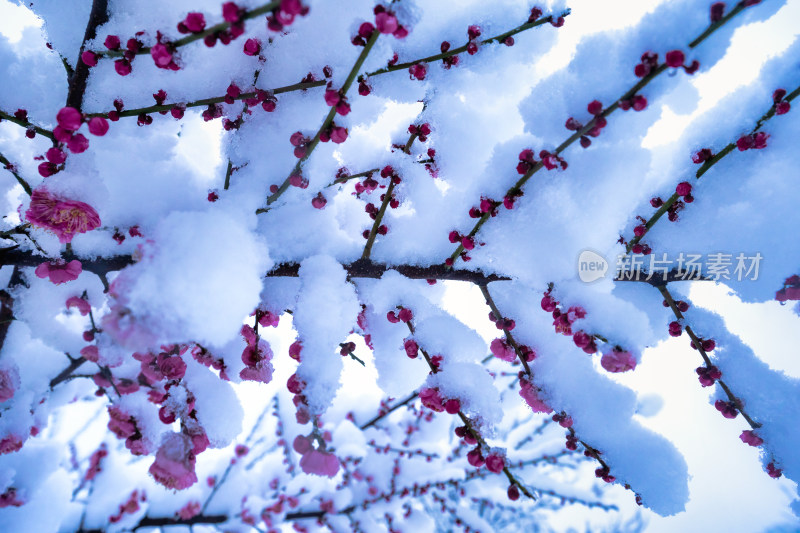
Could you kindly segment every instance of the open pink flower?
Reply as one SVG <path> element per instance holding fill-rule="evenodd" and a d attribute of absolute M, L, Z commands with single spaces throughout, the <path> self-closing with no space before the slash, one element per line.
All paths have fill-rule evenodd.
<path fill-rule="evenodd" d="M 340 465 L 338 458 L 334 454 L 316 449 L 312 449 L 304 453 L 299 463 L 303 471 L 308 474 L 312 474 L 321 476 L 334 477 L 338 472 Z"/>
<path fill-rule="evenodd" d="M 73 260 L 68 263 L 62 260 L 50 262 L 42 262 L 35 270 L 36 276 L 43 279 L 48 278 L 53 284 L 60 284 L 77 279 L 82 271 L 82 267 L 81 262 L 77 260 Z"/>
<path fill-rule="evenodd" d="M 637 363 L 635 357 L 628 351 L 619 350 L 615 348 L 609 352 L 606 352 L 601 359 L 601 366 L 609 372 L 616 373 L 624 372 L 635 369 Z"/>
<path fill-rule="evenodd" d="M 198 481 L 195 471 L 195 456 L 193 452 L 191 440 L 185 435 L 178 433 L 171 433 L 165 437 L 156 455 L 156 459 L 149 469 L 149 473 L 154 477 L 157 482 L 171 489 L 184 490 Z"/>
<path fill-rule="evenodd" d="M 76 233 L 82 233 L 90 231 L 100 226 L 100 218 L 96 211 L 88 204 L 75 200 L 64 199 L 49 192 L 46 188 L 41 187 L 32 192 L 30 205 L 25 214 L 26 219 L 32 224 L 53 231 L 58 237 L 61 243 L 70 243 Z"/>

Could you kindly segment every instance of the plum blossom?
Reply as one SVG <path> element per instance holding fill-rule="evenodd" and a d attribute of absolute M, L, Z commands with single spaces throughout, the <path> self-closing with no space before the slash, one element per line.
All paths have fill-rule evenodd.
<path fill-rule="evenodd" d="M 80 111 L 72 107 L 64 107 L 58 111 L 56 118 L 58 125 L 65 130 L 70 131 L 75 131 L 79 129 L 82 122 L 82 117 Z"/>
<path fill-rule="evenodd" d="M 186 435 L 179 433 L 169 433 L 163 438 L 162 443 L 157 452 L 155 462 L 149 467 L 149 472 L 157 482 L 171 489 L 184 490 L 198 481 L 195 471 L 195 455 L 192 450 L 191 440 Z"/>
<path fill-rule="evenodd" d="M 434 411 L 441 412 L 445 410 L 442 397 L 437 389 L 425 388 L 419 391 L 419 396 L 423 405 Z"/>
<path fill-rule="evenodd" d="M 534 412 L 541 413 L 550 413 L 554 410 L 543 401 L 538 397 L 539 391 L 536 386 L 532 384 L 529 380 L 524 377 L 520 377 L 520 389 L 519 394 L 531 408 Z"/>
<path fill-rule="evenodd" d="M 23 440 L 18 436 L 13 434 L 7 436 L 0 439 L 0 455 L 12 453 L 18 451 L 22 448 L 23 444 Z"/>
<path fill-rule="evenodd" d="M 67 299 L 66 304 L 67 309 L 70 309 L 74 307 L 78 309 L 79 313 L 83 316 L 88 315 L 91 311 L 91 306 L 85 298 L 74 296 Z"/>
<path fill-rule="evenodd" d="M 82 267 L 81 262 L 77 260 L 73 260 L 69 262 L 60 259 L 55 261 L 41 263 L 35 270 L 36 276 L 43 279 L 48 279 L 53 283 L 58 285 L 70 281 L 76 280 L 82 271 Z"/>
<path fill-rule="evenodd" d="M 760 446 L 765 441 L 757 435 L 751 430 L 746 430 L 741 433 L 740 438 L 743 442 L 751 446 L 755 447 Z"/>
<path fill-rule="evenodd" d="M 84 233 L 100 227 L 100 218 L 96 211 L 89 205 L 80 201 L 62 198 L 51 193 L 44 187 L 40 187 L 32 192 L 30 205 L 25 213 L 26 219 L 33 225 L 42 227 L 55 233 L 61 243 L 70 243 L 76 233 Z"/>
<path fill-rule="evenodd" d="M 602 367 L 608 372 L 617 373 L 626 372 L 636 368 L 636 358 L 629 352 L 616 347 L 610 351 L 603 354 L 600 362 Z"/>
<path fill-rule="evenodd" d="M 512 362 L 516 359 L 516 354 L 513 348 L 507 343 L 505 339 L 497 338 L 490 343 L 490 350 L 494 356 L 505 361 Z"/>
<path fill-rule="evenodd" d="M 338 472 L 340 464 L 338 459 L 334 454 L 315 449 L 313 449 L 303 455 L 299 463 L 303 471 L 308 474 L 312 474 L 321 476 L 334 477 Z"/>
<path fill-rule="evenodd" d="M 332 453 L 326 451 L 326 441 L 313 433 L 308 436 L 298 435 L 293 442 L 293 446 L 294 450 L 302 455 L 300 462 L 301 469 L 306 473 L 321 476 L 334 477 L 338 472 L 340 465 L 338 458 Z M 319 447 L 314 449 L 313 445 L 314 440 L 318 443 Z"/>
<path fill-rule="evenodd" d="M 20 387 L 20 380 L 18 372 L 15 367 L 12 367 L 0 370 L 0 403 L 5 402 L 13 398 L 14 394 Z"/>
<path fill-rule="evenodd" d="M 488 470 L 494 473 L 498 473 L 502 472 L 505 467 L 505 461 L 503 456 L 496 452 L 493 452 L 488 455 L 485 460 L 485 463 Z"/>

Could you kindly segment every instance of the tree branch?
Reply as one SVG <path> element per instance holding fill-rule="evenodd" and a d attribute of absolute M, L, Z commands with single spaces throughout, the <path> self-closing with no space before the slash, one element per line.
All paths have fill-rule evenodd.
<path fill-rule="evenodd" d="M 223 32 L 229 29 L 233 23 L 223 21 L 200 32 L 188 35 L 170 43 L 174 47 L 181 47 L 196 41 L 201 40 L 208 36 Z M 274 10 L 280 6 L 281 1 L 273 1 L 245 12 L 239 17 L 239 21 L 242 22 L 268 13 Z M 125 51 L 121 50 L 100 50 L 98 51 L 93 51 L 97 56 L 116 57 L 123 57 Z M 135 55 L 145 55 L 150 54 L 151 47 L 143 47 L 137 51 Z"/>
<path fill-rule="evenodd" d="M 31 129 L 37 133 L 55 142 L 54 134 L 51 131 L 38 126 L 32 123 L 28 119 L 23 120 L 18 118 L 13 115 L 0 110 L 0 121 L 5 120 L 18 125 L 27 129 Z"/>
<path fill-rule="evenodd" d="M 664 202 L 645 224 L 646 232 L 641 236 L 635 236 L 631 239 L 626 247 L 626 252 L 630 252 L 634 245 L 640 242 L 648 232 L 661 218 L 680 198 L 676 191 Z M 729 154 L 734 153 L 736 146 L 736 141 L 730 143 L 710 159 L 704 162 L 700 168 L 695 172 L 695 178 L 699 180 L 708 170 Z M 777 104 L 773 104 L 770 108 L 757 122 L 755 126 L 751 131 L 751 135 L 759 131 L 765 123 L 775 115 Z M 800 94 L 800 87 L 798 87 L 784 97 L 784 101 L 791 102 Z"/>
<path fill-rule="evenodd" d="M 89 73 L 89 68 L 83 61 L 81 55 L 84 45 L 82 45 L 78 54 L 78 58 L 75 70 L 69 81 L 69 88 L 66 102 L 66 106 L 82 110 L 83 98 L 86 90 Z M 95 38 L 97 27 L 108 21 L 108 15 L 107 8 L 108 0 L 93 0 L 92 8 L 83 39 L 84 44 L 89 41 Z"/>
<path fill-rule="evenodd" d="M 612 104 L 595 116 L 588 123 L 565 140 L 555 149 L 554 154 L 559 155 L 576 141 L 593 129 L 599 119 L 604 119 L 620 107 L 620 101 L 629 100 L 654 79 L 668 69 L 667 63 L 662 63 L 639 81 Z M 715 31 L 730 20 L 744 8 L 741 3 L 732 11 L 728 15 L 718 22 L 711 23 L 702 34 L 690 43 L 689 47 L 693 48 L 697 46 Z M 539 160 L 505 193 L 512 196 L 520 192 L 525 184 L 533 175 L 544 167 L 543 163 Z M 470 237 L 474 237 L 482 226 L 490 217 L 490 211 L 482 215 L 468 235 Z M 449 262 L 454 265 L 456 260 L 465 249 L 460 243 L 449 258 Z"/>
<path fill-rule="evenodd" d="M 18 182 L 23 188 L 28 196 L 32 195 L 32 190 L 30 186 L 18 173 L 15 166 L 0 152 L 0 164 L 14 176 Z"/>

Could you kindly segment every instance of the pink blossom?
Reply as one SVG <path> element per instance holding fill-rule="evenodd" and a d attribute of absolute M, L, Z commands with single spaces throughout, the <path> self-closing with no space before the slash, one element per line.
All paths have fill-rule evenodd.
<path fill-rule="evenodd" d="M 520 379 L 520 395 L 531 408 L 534 412 L 541 413 L 550 413 L 554 410 L 546 404 L 538 395 L 540 390 L 524 377 Z"/>
<path fill-rule="evenodd" d="M 479 468 L 485 464 L 485 460 L 481 452 L 480 447 L 476 447 L 467 454 L 467 460 L 469 464 L 477 468 Z"/>
<path fill-rule="evenodd" d="M 743 442 L 751 446 L 755 447 L 759 446 L 764 443 L 763 439 L 756 435 L 754 431 L 750 430 L 746 430 L 741 433 L 740 438 Z"/>
<path fill-rule="evenodd" d="M 766 469 L 769 476 L 773 478 L 780 478 L 782 474 L 782 470 L 775 467 L 774 463 L 770 462 L 769 464 L 768 462 Z"/>
<path fill-rule="evenodd" d="M 73 153 L 83 153 L 88 149 L 89 145 L 89 141 L 84 135 L 80 134 L 76 134 L 71 137 L 67 142 L 67 146 L 69 150 Z"/>
<path fill-rule="evenodd" d="M 411 310 L 407 308 L 401 308 L 397 315 L 399 320 L 404 322 L 408 322 L 412 320 L 413 318 L 413 314 Z"/>
<path fill-rule="evenodd" d="M 512 362 L 516 359 L 516 354 L 513 348 L 502 338 L 495 338 L 490 345 L 490 350 L 494 356 L 505 361 Z"/>
<path fill-rule="evenodd" d="M 10 400 L 14 395 L 15 391 L 19 389 L 20 385 L 20 379 L 16 368 L 12 367 L 11 368 L 0 370 L 0 402 L 4 402 Z"/>
<path fill-rule="evenodd" d="M 264 360 L 258 362 L 255 366 L 247 367 L 241 370 L 239 376 L 242 380 L 251 381 L 255 381 L 264 383 L 268 383 L 271 381 L 273 368 L 268 360 Z"/>
<path fill-rule="evenodd" d="M 104 136 L 108 132 L 109 126 L 108 122 L 105 118 L 101 117 L 94 117 L 89 120 L 88 125 L 89 132 L 94 135 L 99 136 Z"/>
<path fill-rule="evenodd" d="M 505 466 L 505 462 L 503 457 L 496 453 L 491 453 L 485 458 L 485 463 L 488 470 L 494 473 L 498 473 L 502 472 Z"/>
<path fill-rule="evenodd" d="M 637 363 L 635 358 L 630 352 L 615 348 L 608 352 L 604 353 L 601 359 L 601 365 L 606 371 L 614 373 L 620 373 L 635 369 Z"/>
<path fill-rule="evenodd" d="M 242 10 L 238 7 L 236 3 L 232 2 L 225 2 L 222 6 L 223 19 L 230 23 L 239 22 Z"/>
<path fill-rule="evenodd" d="M 21 438 L 16 435 L 12 434 L 1 439 L 0 440 L 0 455 L 8 454 L 13 453 L 20 450 L 23 446 L 23 442 Z"/>
<path fill-rule="evenodd" d="M 99 56 L 93 52 L 86 50 L 81 55 L 81 59 L 89 68 L 93 67 L 97 65 Z"/>
<path fill-rule="evenodd" d="M 89 481 L 95 478 L 97 474 L 102 471 L 101 464 L 101 460 L 108 455 L 106 444 L 102 443 L 100 447 L 93 453 L 90 459 L 90 464 L 84 477 L 84 481 Z"/>
<path fill-rule="evenodd" d="M 210 442 L 208 437 L 206 433 L 201 428 L 199 433 L 194 433 L 190 435 L 192 446 L 192 452 L 196 455 L 203 452 L 210 446 Z"/>
<path fill-rule="evenodd" d="M 68 263 L 62 260 L 58 260 L 51 262 L 45 262 L 40 264 L 35 270 L 36 276 L 43 279 L 48 278 L 53 284 L 61 284 L 70 281 L 76 280 L 82 271 L 82 267 L 81 262 L 77 260 L 73 260 Z"/>
<path fill-rule="evenodd" d="M 184 505 L 177 513 L 178 517 L 183 520 L 189 520 L 194 517 L 201 513 L 201 506 L 199 502 L 195 500 L 192 500 Z"/>
<path fill-rule="evenodd" d="M 456 399 L 450 399 L 444 402 L 444 407 L 445 411 L 449 414 L 454 414 L 458 413 L 461 409 L 461 404 L 460 400 Z"/>
<path fill-rule="evenodd" d="M 552 416 L 552 420 L 558 423 L 562 428 L 568 428 L 572 427 L 574 422 L 572 418 L 563 412 Z"/>
<path fill-rule="evenodd" d="M 441 398 L 438 389 L 426 388 L 419 391 L 419 397 L 423 405 L 434 411 L 439 412 L 444 411 L 443 399 Z"/>
<path fill-rule="evenodd" d="M 92 362 L 97 363 L 99 358 L 99 353 L 98 349 L 96 345 L 90 345 L 81 349 L 80 352 L 81 356 L 85 359 Z"/>
<path fill-rule="evenodd" d="M 183 23 L 188 31 L 194 33 L 202 32 L 205 28 L 206 22 L 203 14 L 198 12 L 190 12 L 187 16 Z"/>
<path fill-rule="evenodd" d="M 55 174 L 59 171 L 57 165 L 51 162 L 42 162 L 38 167 L 38 171 L 41 176 L 45 178 Z"/>
<path fill-rule="evenodd" d="M 119 59 L 114 62 L 115 70 L 119 75 L 123 76 L 127 76 L 132 72 L 132 68 L 131 64 L 128 60 L 124 59 Z"/>
<path fill-rule="evenodd" d="M 583 331 L 579 331 L 573 334 L 573 341 L 577 347 L 581 348 L 585 348 L 591 343 L 592 339 L 590 335 Z"/>
<path fill-rule="evenodd" d="M 149 472 L 157 482 L 170 489 L 184 490 L 198 481 L 195 471 L 195 458 L 190 439 L 185 435 L 178 433 L 170 433 L 163 439 L 153 464 L 149 467 Z"/>
<path fill-rule="evenodd" d="M 72 296 L 66 301 L 66 305 L 67 309 L 71 309 L 73 307 L 77 308 L 82 316 L 86 316 L 91 311 L 91 307 L 87 300 L 76 296 Z"/>
<path fill-rule="evenodd" d="M 330 133 L 330 138 L 334 143 L 339 144 L 344 143 L 348 136 L 348 131 L 346 128 L 338 126 L 333 126 Z"/>
<path fill-rule="evenodd" d="M 325 101 L 328 106 L 335 106 L 341 101 L 341 96 L 339 92 L 335 90 L 331 89 L 326 89 L 324 96 Z"/>
<path fill-rule="evenodd" d="M 72 107 L 64 107 L 58 111 L 56 118 L 58 125 L 65 130 L 70 131 L 75 131 L 79 129 L 82 122 L 82 117 L 80 111 Z"/>
<path fill-rule="evenodd" d="M 340 466 L 339 460 L 334 454 L 315 449 L 312 449 L 304 454 L 299 462 L 300 466 L 305 473 L 322 476 L 333 477 L 337 474 Z"/>
<path fill-rule="evenodd" d="M 398 29 L 398 21 L 396 17 L 393 13 L 384 11 L 376 14 L 375 21 L 375 25 L 380 33 L 385 34 L 392 34 Z"/>
<path fill-rule="evenodd" d="M 261 50 L 261 44 L 259 40 L 254 38 L 246 39 L 243 49 L 244 54 L 250 56 L 254 56 L 258 54 Z"/>
<path fill-rule="evenodd" d="M 281 0 L 280 10 L 281 12 L 291 16 L 302 15 L 304 14 L 305 9 L 300 1 L 301 0 Z"/>
<path fill-rule="evenodd" d="M 685 58 L 684 53 L 680 50 L 673 50 L 666 53 L 666 62 L 667 66 L 675 68 L 682 66 L 684 63 Z"/>
<path fill-rule="evenodd" d="M 718 22 L 723 18 L 725 7 L 725 2 L 716 2 L 710 6 L 710 19 L 712 23 Z"/>
<path fill-rule="evenodd" d="M 168 68 L 173 59 L 172 54 L 169 49 L 164 43 L 158 43 L 151 47 L 150 53 L 157 67 L 162 68 Z"/>
<path fill-rule="evenodd" d="M 178 380 L 183 378 L 187 368 L 186 364 L 179 355 L 164 356 L 164 354 L 159 354 L 158 361 L 158 365 L 161 372 L 163 373 L 164 377 L 170 380 Z"/>
<path fill-rule="evenodd" d="M 724 417 L 730 419 L 736 418 L 738 411 L 736 406 L 734 403 L 721 400 L 717 400 L 714 405 L 717 410 L 721 412 Z"/>
<path fill-rule="evenodd" d="M 47 160 L 52 163 L 57 165 L 65 162 L 66 158 L 66 154 L 60 149 L 56 147 L 54 147 L 47 150 L 46 155 Z"/>
<path fill-rule="evenodd" d="M 427 73 L 427 66 L 423 63 L 418 63 L 409 67 L 409 72 L 412 79 L 424 80 Z"/>
<path fill-rule="evenodd" d="M 699 377 L 700 382 L 703 387 L 707 387 L 713 385 L 722 375 L 718 368 L 712 365 L 708 367 L 702 366 L 697 368 L 696 371 Z"/>
<path fill-rule="evenodd" d="M 32 192 L 30 204 L 25 214 L 26 219 L 32 224 L 53 231 L 58 237 L 61 243 L 71 242 L 74 234 L 88 232 L 100 226 L 100 219 L 96 211 L 86 203 L 74 200 L 63 199 L 50 193 L 46 188 L 40 187 Z"/>
<path fill-rule="evenodd" d="M 104 46 L 110 50 L 116 50 L 120 48 L 121 44 L 120 38 L 115 35 L 108 35 L 104 42 Z"/>
<path fill-rule="evenodd" d="M 121 439 L 125 439 L 135 434 L 137 430 L 135 422 L 133 418 L 118 407 L 113 406 L 108 408 L 109 418 L 108 427 L 111 432 Z"/>
<path fill-rule="evenodd" d="M 419 348 L 417 343 L 412 339 L 406 339 L 404 342 L 404 348 L 406 353 L 409 358 L 416 358 L 418 355 Z"/>
<path fill-rule="evenodd" d="M 293 449 L 299 454 L 303 455 L 309 452 L 312 448 L 312 443 L 310 439 L 302 435 L 298 435 L 293 442 Z"/>
<path fill-rule="evenodd" d="M 311 200 L 312 206 L 316 209 L 322 209 L 326 206 L 327 202 L 327 199 L 320 193 L 319 193 Z"/>

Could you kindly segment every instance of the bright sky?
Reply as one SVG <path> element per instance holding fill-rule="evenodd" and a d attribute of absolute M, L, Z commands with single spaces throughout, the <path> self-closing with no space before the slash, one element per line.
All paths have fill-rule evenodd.
<path fill-rule="evenodd" d="M 780 524 L 793 531 L 800 525 L 787 508 L 797 488 L 792 481 L 771 479 L 761 470 L 756 450 L 742 444 L 737 437 L 743 428 L 741 421 L 726 421 L 708 403 L 709 390 L 699 387 L 694 370 L 699 364 L 698 355 L 689 348 L 685 337 L 668 340 L 646 352 L 636 372 L 620 376 L 619 381 L 639 392 L 641 396 L 656 395 L 663 399 L 663 408 L 654 416 L 641 419 L 642 423 L 672 440 L 689 463 L 691 500 L 685 513 L 666 519 L 645 511 L 649 523 L 646 532 L 764 531 Z M 782 52 L 794 41 L 800 31 L 800 0 L 789 0 L 783 8 L 769 20 L 737 30 L 729 50 L 738 60 L 725 58 L 707 73 L 697 75 L 691 82 L 701 94 L 701 104 L 691 115 L 681 115 L 666 106 L 661 108 L 661 118 L 652 128 L 644 142 L 647 147 L 656 146 L 675 138 L 696 115 L 706 110 L 727 93 L 752 80 L 765 60 Z M 794 377 L 800 377 L 800 317 L 775 302 L 744 304 L 723 286 L 696 282 L 690 295 L 696 304 L 721 313 L 732 332 L 737 332 L 766 363 Z M 536 68 L 553 70 L 566 63 L 580 38 L 587 33 L 626 26 L 661 3 L 655 0 L 569 0 L 573 13 L 559 35 L 559 43 Z M 447 310 L 491 340 L 497 333 L 485 320 L 486 310 L 478 289 L 451 282 L 446 298 Z M 186 159 L 207 168 L 214 168 L 212 159 L 219 156 L 218 129 L 199 132 L 185 138 L 179 149 L 186 151 Z M 7 0 L 0 0 L 0 32 L 13 42 L 20 39 L 24 28 L 41 24 L 27 9 Z M 387 112 L 387 120 L 406 120 L 407 110 L 399 109 Z M 635 509 L 629 493 L 623 493 L 618 500 Z"/>

